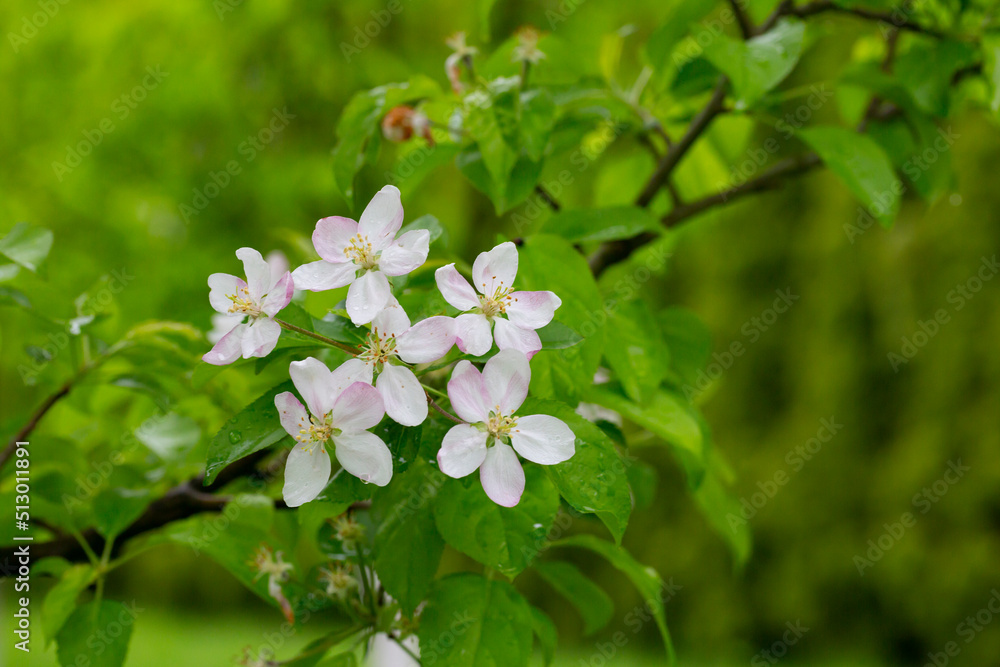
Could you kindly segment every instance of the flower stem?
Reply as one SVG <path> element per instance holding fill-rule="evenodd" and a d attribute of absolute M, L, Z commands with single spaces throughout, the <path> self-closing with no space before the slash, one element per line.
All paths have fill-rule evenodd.
<path fill-rule="evenodd" d="M 448 399 L 447 394 L 425 384 L 421 383 L 422 388 L 425 390 L 429 405 L 442 415 L 455 423 L 460 424 L 464 423 L 463 421 L 442 408 L 442 407 L 430 397 L 432 393 L 436 395 L 440 398 Z"/>
<path fill-rule="evenodd" d="M 356 356 L 359 352 L 358 348 L 335 340 L 289 323 L 282 320 L 274 319 L 283 329 L 311 338 L 331 347 L 337 348 Z"/>

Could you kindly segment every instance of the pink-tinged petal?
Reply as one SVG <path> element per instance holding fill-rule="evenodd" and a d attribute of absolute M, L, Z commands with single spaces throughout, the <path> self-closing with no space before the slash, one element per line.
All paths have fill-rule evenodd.
<path fill-rule="evenodd" d="M 480 254 L 474 262 L 473 269 L 474 287 L 481 293 L 488 296 L 492 296 L 499 291 L 508 291 L 512 286 L 518 270 L 518 255 L 516 246 L 511 242 L 505 242 L 486 252 Z"/>
<path fill-rule="evenodd" d="M 237 295 L 240 289 L 248 287 L 246 282 L 235 276 L 223 273 L 214 273 L 209 276 L 208 281 L 208 285 L 210 288 L 209 301 L 213 308 L 219 313 L 228 314 L 234 302 L 229 297 Z"/>
<path fill-rule="evenodd" d="M 368 323 L 385 307 L 391 296 L 391 289 L 385 275 L 379 271 L 369 271 L 353 282 L 349 289 L 346 301 L 346 309 L 353 323 L 357 326 Z"/>
<path fill-rule="evenodd" d="M 523 352 L 529 360 L 543 347 L 538 335 L 534 330 L 522 328 L 502 318 L 496 318 L 494 328 L 494 336 L 499 350 L 513 349 Z"/>
<path fill-rule="evenodd" d="M 439 360 L 446 355 L 455 342 L 454 319 L 443 316 L 436 316 L 418 322 L 401 335 L 397 336 L 396 347 L 398 356 L 406 362 L 415 364 L 428 363 Z"/>
<path fill-rule="evenodd" d="M 476 356 L 481 356 L 489 352 L 493 345 L 493 336 L 489 320 L 481 313 L 467 313 L 455 317 L 454 326 L 456 344 L 462 352 Z"/>
<path fill-rule="evenodd" d="M 263 298 L 260 306 L 262 311 L 269 316 L 273 317 L 290 303 L 292 297 L 294 292 L 294 283 L 291 274 L 286 272 L 270 289 L 270 291 Z"/>
<path fill-rule="evenodd" d="M 318 220 L 312 238 L 314 246 L 318 254 L 326 261 L 338 264 L 350 261 L 345 253 L 345 249 L 358 233 L 358 223 L 350 219 L 338 216 L 332 216 Z"/>
<path fill-rule="evenodd" d="M 210 351 L 205 354 L 202 358 L 204 362 L 214 365 L 226 365 L 238 359 L 242 354 L 242 340 L 248 327 L 246 324 L 239 324 L 219 340 Z"/>
<path fill-rule="evenodd" d="M 330 380 L 331 374 L 329 370 L 323 362 L 315 358 L 310 357 L 304 360 L 291 362 L 289 368 L 289 375 L 296 389 L 304 399 L 310 412 L 317 417 L 324 417 L 332 408 L 336 397 L 333 393 Z"/>
<path fill-rule="evenodd" d="M 338 288 L 348 285 L 356 278 L 357 268 L 353 263 L 335 264 L 322 260 L 298 266 L 292 273 L 293 282 L 296 289 L 315 291 L 324 291 Z"/>
<path fill-rule="evenodd" d="M 464 277 L 460 274 L 453 263 L 439 268 L 435 272 L 435 279 L 439 290 L 446 301 L 451 305 L 461 311 L 466 311 L 478 307 L 480 303 L 475 290 Z"/>
<path fill-rule="evenodd" d="M 246 315 L 238 313 L 229 314 L 227 313 L 213 313 L 211 319 L 212 329 L 206 333 L 207 339 L 214 344 L 220 340 L 235 327 L 245 321 Z"/>
<path fill-rule="evenodd" d="M 281 327 L 275 321 L 265 317 L 261 317 L 250 322 L 242 339 L 242 354 L 244 358 L 259 357 L 267 356 L 275 347 L 281 334 Z"/>
<path fill-rule="evenodd" d="M 455 412 L 459 418 L 468 423 L 484 423 L 489 419 L 489 398 L 480 372 L 467 360 L 462 360 L 457 364 L 447 385 L 449 399 Z"/>
<path fill-rule="evenodd" d="M 357 358 L 350 358 L 342 364 L 331 373 L 327 381 L 334 402 L 350 386 L 356 382 L 361 382 L 371 385 L 373 381 L 373 365 Z"/>
<path fill-rule="evenodd" d="M 247 278 L 247 283 L 251 299 L 258 304 L 271 285 L 271 270 L 260 253 L 253 248 L 245 247 L 236 250 L 236 256 L 242 261 Z"/>
<path fill-rule="evenodd" d="M 366 430 L 373 427 L 380 422 L 385 413 L 383 399 L 374 386 L 361 382 L 355 382 L 342 392 L 335 402 L 332 409 L 332 422 L 335 427 L 346 432 L 356 432 Z"/>
<path fill-rule="evenodd" d="M 376 194 L 365 209 L 361 216 L 358 229 L 359 233 L 372 243 L 374 251 L 379 251 L 385 249 L 393 239 L 402 225 L 404 214 L 399 191 L 395 186 L 386 185 Z"/>
<path fill-rule="evenodd" d="M 522 404 L 527 396 L 530 378 L 530 369 L 527 357 L 521 351 L 509 349 L 500 351 L 487 362 L 482 373 L 483 381 L 489 396 L 490 408 L 502 415 L 511 416 Z"/>
<path fill-rule="evenodd" d="M 410 321 L 404 310 L 395 298 L 390 297 L 388 304 L 372 319 L 371 325 L 373 330 L 377 329 L 381 336 L 389 336 L 394 335 L 398 337 L 410 328 Z"/>
<path fill-rule="evenodd" d="M 282 494 L 286 504 L 290 507 L 297 507 L 316 498 L 323 490 L 329 481 L 332 466 L 330 458 L 323 445 L 318 443 L 305 444 L 301 443 L 293 447 L 286 460 L 284 485 Z"/>
<path fill-rule="evenodd" d="M 563 421 L 548 415 L 530 415 L 517 418 L 516 426 L 510 432 L 511 443 L 516 452 L 529 461 L 544 465 L 554 465 L 567 460 L 572 457 L 575 451 L 575 435 Z"/>
<path fill-rule="evenodd" d="M 363 481 L 381 486 L 387 485 L 391 479 L 393 470 L 391 453 L 383 441 L 377 436 L 367 431 L 361 431 L 342 434 L 334 438 L 336 457 L 345 470 Z"/>
<path fill-rule="evenodd" d="M 512 323 L 524 329 L 536 329 L 546 326 L 552 321 L 555 310 L 561 306 L 561 300 L 551 291 L 537 291 L 535 292 L 515 292 L 509 295 L 505 311 L 507 316 Z"/>
<path fill-rule="evenodd" d="M 297 440 L 303 438 L 301 431 L 305 430 L 310 424 L 309 416 L 305 408 L 297 398 L 290 392 L 283 392 L 275 396 L 275 405 L 279 413 L 280 423 L 287 433 Z"/>
<path fill-rule="evenodd" d="M 284 253 L 279 250 L 272 250 L 265 258 L 271 273 L 271 285 L 275 284 L 284 274 L 290 271 L 290 265 L 288 260 Z"/>
<path fill-rule="evenodd" d="M 406 367 L 386 364 L 376 380 L 376 387 L 384 402 L 385 412 L 391 419 L 404 426 L 415 426 L 421 424 L 428 416 L 428 405 L 426 395 L 418 380 L 411 370 Z"/>
<path fill-rule="evenodd" d="M 380 270 L 390 276 L 398 276 L 407 274 L 421 266 L 426 261 L 429 250 L 429 230 L 419 229 L 407 232 L 399 237 L 381 252 L 378 262 Z"/>
<path fill-rule="evenodd" d="M 506 507 L 512 507 L 518 504 L 525 486 L 525 478 L 522 466 L 513 449 L 508 445 L 501 443 L 497 443 L 488 449 L 484 460 L 480 468 L 480 476 L 482 485 L 488 497 L 499 505 Z"/>
<path fill-rule="evenodd" d="M 445 435 L 438 453 L 437 459 L 441 472 L 453 478 L 461 478 L 475 471 L 483 462 L 487 453 L 487 433 L 468 424 L 459 424 L 452 427 Z"/>

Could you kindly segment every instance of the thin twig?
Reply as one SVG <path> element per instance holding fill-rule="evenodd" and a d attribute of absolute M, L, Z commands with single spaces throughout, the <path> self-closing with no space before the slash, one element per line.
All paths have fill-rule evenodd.
<path fill-rule="evenodd" d="M 742 34 L 745 39 L 749 39 L 753 37 L 755 33 L 754 27 L 750 19 L 743 9 L 739 0 L 729 0 L 729 3 L 738 23 Z"/>
<path fill-rule="evenodd" d="M 946 38 L 945 34 L 936 29 L 919 24 L 907 17 L 910 10 L 904 7 L 898 8 L 891 11 L 880 11 L 857 7 L 847 7 L 836 4 L 830 0 L 814 0 L 816 1 L 797 7 L 783 4 L 772 16 L 777 15 L 774 19 L 774 23 L 784 15 L 793 16 L 804 18 L 826 12 L 834 12 L 852 15 L 859 18 L 884 23 L 896 28 L 940 38 Z"/>
<path fill-rule="evenodd" d="M 273 320 L 285 329 L 313 339 L 332 347 L 340 349 L 352 355 L 356 356 L 359 352 L 359 348 L 332 339 L 281 320 Z"/>
<path fill-rule="evenodd" d="M 553 212 L 559 212 L 562 208 L 560 203 L 540 184 L 535 185 L 535 191 L 544 202 L 550 207 Z"/>

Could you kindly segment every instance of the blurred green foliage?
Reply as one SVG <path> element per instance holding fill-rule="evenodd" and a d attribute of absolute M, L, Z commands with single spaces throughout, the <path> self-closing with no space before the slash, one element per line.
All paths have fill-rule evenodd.
<path fill-rule="evenodd" d="M 843 184 L 831 173 L 812 175 L 784 193 L 748 200 L 693 221 L 672 239 L 667 274 L 642 286 L 652 301 L 694 310 L 708 325 L 721 375 L 698 396 L 718 447 L 733 470 L 738 498 L 775 490 L 749 520 L 754 536 L 754 555 L 742 570 L 685 491 L 686 473 L 660 448 L 635 448 L 660 478 L 649 504 L 633 513 L 625 546 L 681 588 L 665 607 L 678 650 L 693 660 L 742 665 L 781 638 L 788 621 L 811 628 L 786 660 L 822 664 L 832 655 L 849 663 L 917 664 L 950 641 L 961 642 L 963 664 L 983 664 L 1000 653 L 1000 636 L 990 627 L 967 645 L 955 626 L 984 607 L 999 579 L 1000 460 L 997 282 L 987 281 L 973 295 L 969 282 L 1000 245 L 994 172 L 1000 144 L 994 121 L 957 109 L 951 128 L 956 140 L 945 156 L 955 167 L 957 183 L 931 169 L 913 185 L 934 203 L 904 199 L 894 229 L 870 228 Z M 231 250 L 241 245 L 283 249 L 295 263 L 307 257 L 313 220 L 350 211 L 333 176 L 337 121 L 354 93 L 423 73 L 445 88 L 446 36 L 464 28 L 481 44 L 500 45 L 519 25 L 534 24 L 574 48 L 560 56 L 584 75 L 614 74 L 629 82 L 640 72 L 639 45 L 671 28 L 657 2 L 497 2 L 486 25 L 482 4 L 440 0 L 400 0 L 398 15 L 383 2 L 69 2 L 23 43 L 5 41 L 0 59 L 0 187 L 0 231 L 23 221 L 55 231 L 43 276 L 22 269 L 18 285 L 47 316 L 65 320 L 96 311 L 95 335 L 110 341 L 147 319 L 171 319 L 209 328 L 206 275 L 236 269 Z M 224 619 L 205 654 L 176 655 L 176 662 L 225 659 L 281 621 L 213 564 L 170 545 L 123 566 L 109 581 L 109 595 L 154 607 L 149 620 L 170 634 L 196 631 L 186 618 L 210 613 Z M 14 433 L 51 387 L 60 385 L 81 361 L 30 313 L 3 308 L 1 432 Z M 408 221 L 432 212 L 447 230 L 451 250 L 467 256 L 502 234 L 517 234 L 517 209 L 502 216 L 451 164 L 404 189 Z M 125 402 L 137 380 L 123 378 L 117 387 L 85 385 L 47 418 L 97 452 L 145 422 L 159 393 L 149 386 L 150 403 Z M 577 565 L 600 582 L 616 604 L 610 626 L 594 637 L 583 637 L 584 621 L 540 579 L 530 601 L 553 615 L 568 653 L 586 661 L 617 632 L 634 633 L 628 611 L 641 602 L 619 573 L 599 559 L 581 555 Z M 600 162 L 559 195 L 565 207 L 629 205 L 652 168 L 654 158 L 612 143 Z M 849 18 L 829 17 L 809 37 L 815 44 L 789 83 L 829 80 L 849 58 L 878 53 L 879 31 Z M 740 165 L 747 141 L 766 137 L 741 117 L 722 118 L 708 136 L 716 151 Z M 730 177 L 732 168 L 698 149 L 675 180 L 682 192 L 701 193 L 705 182 Z M 203 460 L 200 426 L 184 422 L 156 431 L 188 466 Z M 832 125 L 855 117 L 865 96 L 845 85 L 809 121 Z M 907 511 L 917 523 L 861 576 L 856 561 Z M 385 156 L 360 172 L 355 200 L 363 202 L 385 182 L 394 162 Z M 654 623 L 642 624 L 615 664 L 638 664 L 658 640 Z M 15 0 L 0 7 L 3 30 L 27 35 L 23 22 L 41 10 L 35 1 Z M 138 625 L 130 664 L 150 664 L 168 651 Z M 73 443 L 47 437 L 45 423 L 36 434 L 41 453 L 86 468 L 88 463 L 67 454 Z M 248 385 L 236 377 L 226 384 L 239 407 L 273 384 L 266 374 Z M 933 486 L 958 459 L 971 469 L 941 495 Z M 701 20 L 711 3 L 685 3 L 684 26 Z M 826 419 L 844 426 L 804 456 Z M 799 297 L 784 314 L 768 315 L 782 289 Z M 701 86 L 693 63 L 673 86 Z M 908 343 L 918 352 L 894 371 L 889 353 L 904 354 Z M 930 110 L 941 100 L 931 88 L 915 102 Z M 721 67 L 741 56 L 719 50 L 708 58 Z M 942 308 L 949 317 L 929 336 L 928 325 Z M 893 129 L 885 128 L 884 146 L 892 156 Z M 54 359 L 30 353 L 55 344 Z M 758 21 L 769 3 L 752 3 Z M 226 405 L 203 408 L 223 416 Z M 682 128 L 690 114 L 670 119 Z"/>

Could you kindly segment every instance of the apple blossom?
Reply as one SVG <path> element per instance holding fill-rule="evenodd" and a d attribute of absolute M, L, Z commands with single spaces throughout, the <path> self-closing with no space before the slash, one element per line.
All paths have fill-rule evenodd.
<path fill-rule="evenodd" d="M 527 357 L 518 350 L 503 350 L 489 360 L 481 373 L 467 360 L 458 362 L 448 384 L 448 395 L 455 413 L 466 423 L 455 425 L 445 435 L 437 457 L 441 472 L 455 478 L 464 477 L 478 468 L 484 491 L 497 504 L 510 508 L 518 503 L 524 490 L 525 476 L 517 454 L 530 461 L 544 465 L 561 463 L 573 456 L 575 449 L 575 435 L 563 421 L 548 415 L 519 416 L 514 413 L 526 399 L 530 378 L 530 369 Z"/>
<path fill-rule="evenodd" d="M 272 318 L 290 302 L 294 289 L 293 280 L 287 270 L 275 278 L 273 269 L 255 249 L 245 247 L 236 251 L 237 257 L 243 262 L 247 280 L 223 273 L 212 274 L 208 279 L 210 303 L 218 313 L 240 318 L 233 322 L 234 326 L 216 342 L 213 348 L 201 358 L 208 363 L 215 365 L 229 364 L 239 358 L 263 357 L 270 353 L 276 345 L 281 331 L 280 325 Z"/>
<path fill-rule="evenodd" d="M 522 351 L 529 359 L 543 347 L 535 330 L 550 323 L 561 301 L 552 291 L 514 292 L 513 287 L 518 267 L 517 247 L 511 242 L 505 242 L 478 256 L 473 265 L 474 288 L 458 272 L 453 263 L 437 269 L 435 276 L 438 287 L 447 302 L 464 313 L 455 318 L 456 345 L 464 352 L 477 356 L 487 353 L 495 339 L 499 350 L 513 349 Z"/>
<path fill-rule="evenodd" d="M 254 582 L 267 575 L 268 579 L 268 594 L 279 604 L 286 619 L 290 623 L 294 623 L 294 613 L 290 603 L 282 591 L 281 584 L 288 580 L 290 572 L 295 568 L 292 564 L 284 562 L 282 552 L 273 553 L 266 545 L 261 545 L 254 557 L 253 566 L 257 571 Z"/>
<path fill-rule="evenodd" d="M 245 314 L 228 312 L 224 313 L 216 312 L 211 317 L 212 329 L 205 334 L 207 338 L 213 345 L 245 319 Z M 288 259 L 280 250 L 273 250 L 264 258 L 270 270 L 272 283 L 277 283 L 280 278 L 290 270 Z"/>
<path fill-rule="evenodd" d="M 372 327 L 362 351 L 356 358 L 345 361 L 341 367 L 352 376 L 371 384 L 374 377 L 374 385 L 382 397 L 386 413 L 396 422 L 405 426 L 414 426 L 424 422 L 428 413 L 428 405 L 425 393 L 418 379 L 408 367 L 395 363 L 397 359 L 411 364 L 428 363 L 440 360 L 455 343 L 453 318 L 440 316 L 428 318 L 411 326 L 409 318 L 394 298 L 372 321 Z"/>
<path fill-rule="evenodd" d="M 283 497 L 288 506 L 297 507 L 316 498 L 328 483 L 331 471 L 331 461 L 327 453 L 328 442 L 332 440 L 335 457 L 347 472 L 365 481 L 384 487 L 392 478 L 392 459 L 388 448 L 378 436 L 367 431 L 380 422 L 384 414 L 382 398 L 374 388 L 349 374 L 349 370 L 342 367 L 332 372 L 315 357 L 290 363 L 289 373 L 296 388 L 305 400 L 308 411 L 290 391 L 279 394 L 274 398 L 282 426 L 297 441 L 286 461 Z"/>
<path fill-rule="evenodd" d="M 429 254 L 429 230 L 413 230 L 396 237 L 401 226 L 404 213 L 397 187 L 386 185 L 375 195 L 362 214 L 358 222 L 339 216 L 326 217 L 318 221 L 312 237 L 314 247 L 322 259 L 299 267 L 292 274 L 296 288 L 314 291 L 323 291 L 350 285 L 346 301 L 346 309 L 354 325 L 367 324 L 388 304 L 391 296 L 391 289 L 387 276 L 399 276 L 409 273 L 423 264 Z"/>

